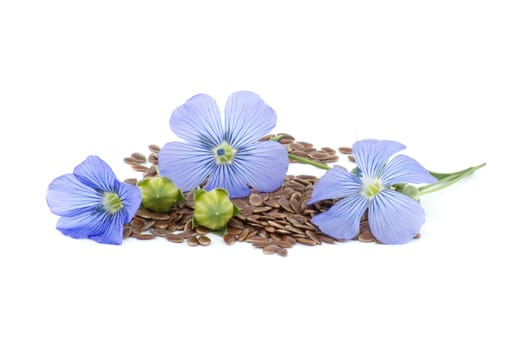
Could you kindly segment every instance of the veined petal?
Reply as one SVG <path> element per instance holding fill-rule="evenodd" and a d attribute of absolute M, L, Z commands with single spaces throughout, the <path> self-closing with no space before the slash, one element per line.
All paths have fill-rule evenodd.
<path fill-rule="evenodd" d="M 366 139 L 356 142 L 352 147 L 356 162 L 363 174 L 368 177 L 375 177 L 379 175 L 381 170 L 389 158 L 394 154 L 405 148 L 403 144 L 394 141 Z"/>
<path fill-rule="evenodd" d="M 364 196 L 355 195 L 343 199 L 336 203 L 327 211 L 313 217 L 311 221 L 318 226 L 323 233 L 329 236 L 339 239 L 353 239 L 359 232 L 360 220 L 367 208 L 368 201 Z"/>
<path fill-rule="evenodd" d="M 141 190 L 136 186 L 129 184 L 119 182 L 116 186 L 116 192 L 123 205 L 122 209 L 119 213 L 122 217 L 123 225 L 131 221 L 141 204 L 142 200 Z"/>
<path fill-rule="evenodd" d="M 72 174 L 67 174 L 59 177 L 52 181 L 48 188 L 46 198 L 48 206 L 53 213 L 60 216 L 71 216 L 95 207 L 100 204 L 103 198 L 101 193 L 84 183 L 80 181 L 77 177 Z"/>
<path fill-rule="evenodd" d="M 122 244 L 123 238 L 123 232 L 124 218 L 126 214 L 124 212 L 120 212 L 113 215 L 105 224 L 105 228 L 103 234 L 91 236 L 87 237 L 99 243 L 119 245 Z"/>
<path fill-rule="evenodd" d="M 277 117 L 273 109 L 266 104 L 258 95 L 252 92 L 245 91 L 241 91 L 232 94 L 227 101 L 225 108 L 225 138 L 234 148 L 238 148 L 242 146 L 256 141 L 270 132 L 276 123 Z"/>
<path fill-rule="evenodd" d="M 416 184 L 425 183 L 433 183 L 437 181 L 437 179 L 430 175 L 428 171 L 414 159 L 405 155 L 397 155 L 390 161 L 388 163 L 382 172 L 381 179 L 384 186 L 388 186 L 399 183 L 412 183 Z"/>
<path fill-rule="evenodd" d="M 117 179 L 113 171 L 109 165 L 97 156 L 90 156 L 75 168 L 73 173 L 81 182 L 98 191 L 107 192 L 114 192 L 113 185 Z"/>
<path fill-rule="evenodd" d="M 201 145 L 196 145 L 188 143 L 178 142 L 172 142 L 167 144 L 159 151 L 158 163 L 160 175 L 169 177 L 183 192 L 190 191 L 199 186 L 211 172 L 215 165 L 214 157 L 211 149 L 207 149 Z"/>
<path fill-rule="evenodd" d="M 311 198 L 307 204 L 312 204 L 319 201 L 327 199 L 337 199 L 354 195 L 358 195 L 362 188 L 362 184 L 359 178 L 349 172 L 344 167 L 336 166 L 327 171 L 317 182 L 314 187 Z"/>
<path fill-rule="evenodd" d="M 246 181 L 238 171 L 230 164 L 223 164 L 215 167 L 211 174 L 205 187 L 206 190 L 208 191 L 212 190 L 216 188 L 222 188 L 228 191 L 230 198 L 235 198 L 248 196 L 251 192 L 248 186 Z"/>
<path fill-rule="evenodd" d="M 108 219 L 109 215 L 101 208 L 92 208 L 81 211 L 74 216 L 66 216 L 59 218 L 56 228 L 64 234 L 73 238 L 86 238 L 103 234 L 108 225 Z"/>
<path fill-rule="evenodd" d="M 400 244 L 408 242 L 414 238 L 422 226 L 425 220 L 425 214 L 423 209 L 417 201 L 405 195 L 392 190 L 383 190 L 373 198 L 369 207 L 369 223 L 372 233 L 380 242 L 388 244 Z"/>
<path fill-rule="evenodd" d="M 239 149 L 235 157 L 234 162 L 230 165 L 233 169 L 232 176 L 238 176 L 244 185 L 247 184 L 253 188 L 261 192 L 271 192 L 278 189 L 284 181 L 289 166 L 288 153 L 285 147 L 281 143 L 271 141 L 257 142 Z M 231 193 L 232 198 L 241 197 Z"/>
<path fill-rule="evenodd" d="M 198 94 L 189 99 L 181 106 L 175 109 L 172 113 L 170 121 L 170 125 L 173 132 L 179 137 L 186 141 L 198 144 L 203 144 L 211 148 L 219 144 L 223 141 L 223 129 L 221 123 L 221 117 L 219 109 L 215 100 L 210 96 L 206 94 Z"/>

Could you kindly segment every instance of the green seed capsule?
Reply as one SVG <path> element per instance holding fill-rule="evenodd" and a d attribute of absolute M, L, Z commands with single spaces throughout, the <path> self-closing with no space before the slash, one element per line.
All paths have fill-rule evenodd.
<path fill-rule="evenodd" d="M 194 213 L 193 218 L 194 226 L 200 225 L 212 230 L 219 230 L 223 229 L 231 218 L 239 213 L 239 209 L 235 206 L 229 198 L 228 192 L 225 189 L 217 188 L 208 192 L 204 190 L 194 190 Z"/>
<path fill-rule="evenodd" d="M 146 178 L 138 182 L 137 185 L 141 190 L 142 196 L 142 206 L 155 212 L 162 213 L 169 211 L 175 204 L 184 201 L 184 198 L 179 188 L 169 178 L 162 176 Z"/>

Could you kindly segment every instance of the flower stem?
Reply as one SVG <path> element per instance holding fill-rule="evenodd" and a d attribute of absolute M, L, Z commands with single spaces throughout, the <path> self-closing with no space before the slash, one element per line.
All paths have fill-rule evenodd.
<path fill-rule="evenodd" d="M 289 153 L 288 155 L 289 159 L 291 159 L 301 163 L 308 164 L 316 167 L 322 169 L 327 170 L 331 169 L 331 167 L 325 164 L 321 163 L 292 154 Z"/>
<path fill-rule="evenodd" d="M 435 177 L 439 180 L 435 183 L 423 186 L 418 189 L 420 195 L 432 193 L 443 189 L 474 173 L 477 170 L 485 166 L 486 162 L 477 166 L 467 168 L 463 170 L 457 172 L 451 173 L 440 173 L 430 172 L 431 175 Z"/>
<path fill-rule="evenodd" d="M 331 167 L 325 164 L 308 159 L 303 157 L 288 153 L 289 160 L 290 159 L 294 160 L 297 162 L 314 166 L 321 169 L 327 170 L 331 169 Z M 278 141 L 284 136 L 280 134 L 279 134 L 270 138 L 269 141 Z"/>

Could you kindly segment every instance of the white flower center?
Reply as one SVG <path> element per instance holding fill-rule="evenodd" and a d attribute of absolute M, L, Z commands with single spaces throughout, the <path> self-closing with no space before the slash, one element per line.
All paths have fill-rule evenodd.
<path fill-rule="evenodd" d="M 361 193 L 361 194 L 369 199 L 371 199 L 380 192 L 384 189 L 384 188 L 379 178 L 375 177 L 363 177 L 362 180 L 363 187 Z"/>
<path fill-rule="evenodd" d="M 106 211 L 111 214 L 114 214 L 124 207 L 119 197 L 116 193 L 109 192 L 105 192 L 104 195 L 102 203 L 103 206 Z"/>
<path fill-rule="evenodd" d="M 216 163 L 217 164 L 231 164 L 237 151 L 236 149 L 231 146 L 225 141 L 224 140 L 221 144 L 212 149 Z"/>

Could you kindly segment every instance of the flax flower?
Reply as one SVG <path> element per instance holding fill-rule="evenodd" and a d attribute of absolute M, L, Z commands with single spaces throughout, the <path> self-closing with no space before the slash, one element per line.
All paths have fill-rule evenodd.
<path fill-rule="evenodd" d="M 351 173 L 341 167 L 335 167 L 329 170 L 320 179 L 314 187 L 310 204 L 326 199 L 341 199 L 328 210 L 315 216 L 312 220 L 326 235 L 341 239 L 353 239 L 359 232 L 360 219 L 368 208 L 368 218 L 371 231 L 379 241 L 388 244 L 401 244 L 410 241 L 419 231 L 425 220 L 424 211 L 418 201 L 393 189 L 392 185 L 410 183 L 416 184 L 425 183 L 433 183 L 438 181 L 415 160 L 405 155 L 396 155 L 389 162 L 389 158 L 406 147 L 395 141 L 372 140 L 363 140 L 355 143 L 352 148 L 357 164 L 357 169 Z"/>
<path fill-rule="evenodd" d="M 121 244 L 123 237 L 123 225 L 131 221 L 141 203 L 141 192 L 136 186 L 119 182 L 108 164 L 96 156 L 90 156 L 75 168 L 72 174 L 63 175 L 53 180 L 49 186 L 46 199 L 50 210 L 55 214 L 61 216 L 57 224 L 57 229 L 66 235 L 75 238 L 88 238 L 100 243 L 113 244 Z"/>
<path fill-rule="evenodd" d="M 250 187 L 262 192 L 270 192 L 278 189 L 286 175 L 289 165 L 287 150 L 279 143 L 272 141 L 257 141 L 268 133 L 276 124 L 276 113 L 254 92 L 241 91 L 233 94 L 227 100 L 223 123 L 216 101 L 208 95 L 200 94 L 191 98 L 184 104 L 173 111 L 170 121 L 171 130 L 185 142 L 176 141 L 166 144 L 159 153 L 159 171 L 161 175 L 169 177 L 184 192 L 194 189 L 207 180 L 205 189 L 224 188 L 232 198 L 248 196 L 251 192 Z"/>

